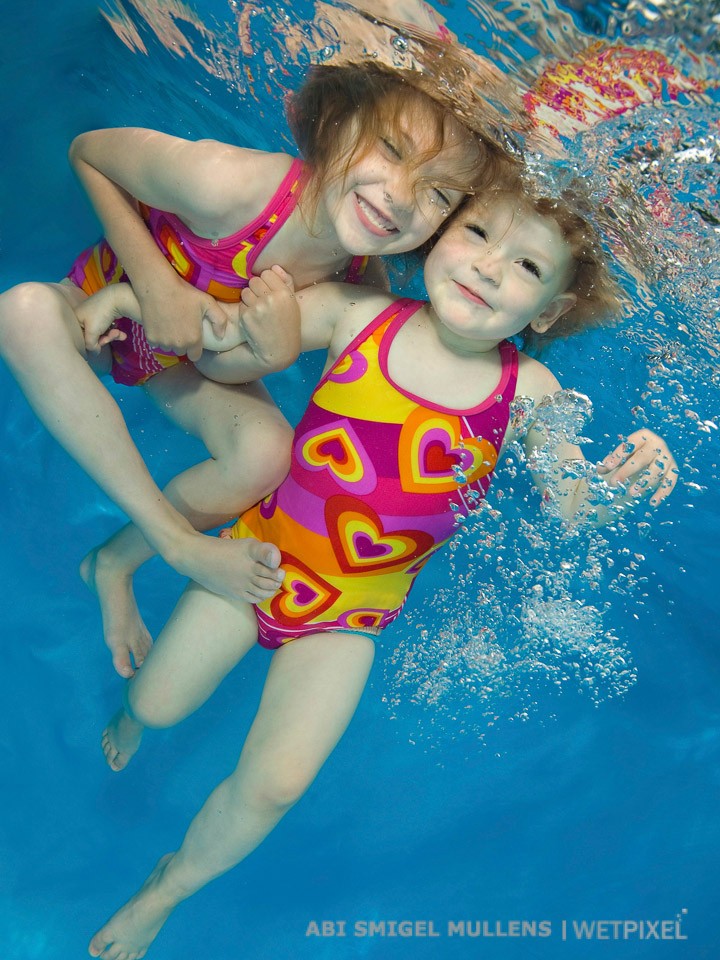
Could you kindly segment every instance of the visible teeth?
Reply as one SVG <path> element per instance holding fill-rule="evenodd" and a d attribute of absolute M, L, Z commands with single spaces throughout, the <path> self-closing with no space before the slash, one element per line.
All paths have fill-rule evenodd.
<path fill-rule="evenodd" d="M 380 215 L 379 211 L 375 208 L 367 203 L 362 197 L 358 196 L 358 202 L 365 214 L 372 223 L 380 228 L 390 232 L 396 229 L 393 223 Z"/>

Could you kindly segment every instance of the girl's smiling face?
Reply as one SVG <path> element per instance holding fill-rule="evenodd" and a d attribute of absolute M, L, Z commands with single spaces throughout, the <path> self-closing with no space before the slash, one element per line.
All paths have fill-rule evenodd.
<path fill-rule="evenodd" d="M 424 276 L 429 297 L 446 341 L 476 351 L 488 350 L 504 339 L 519 333 L 530 325 L 538 332 L 544 332 L 576 302 L 575 294 L 566 292 L 573 270 L 573 256 L 555 220 L 537 213 L 521 201 L 517 202 L 510 194 L 489 194 L 470 202 L 457 216 L 440 238 L 427 259 Z"/>
<path fill-rule="evenodd" d="M 416 157 L 432 152 L 432 135 L 419 124 L 402 121 L 385 131 L 348 166 L 341 178 L 333 178 L 322 193 L 325 208 L 343 248 L 353 254 L 377 255 L 407 252 L 424 244 L 461 203 L 465 193 L 448 185 L 480 161 L 480 145 L 448 114 L 444 130 L 444 142 L 435 154 L 418 163 Z"/>

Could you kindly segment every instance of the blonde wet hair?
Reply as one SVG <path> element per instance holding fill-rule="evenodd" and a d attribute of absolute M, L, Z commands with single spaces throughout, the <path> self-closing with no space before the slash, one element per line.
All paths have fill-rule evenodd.
<path fill-rule="evenodd" d="M 491 124 L 485 130 L 480 122 L 471 125 L 467 118 L 454 111 L 452 96 L 440 93 L 431 76 L 416 70 L 396 70 L 371 62 L 338 66 L 319 66 L 312 68 L 305 83 L 288 101 L 288 117 L 291 129 L 302 155 L 314 173 L 308 188 L 306 212 L 312 217 L 323 189 L 331 181 L 344 178 L 352 165 L 362 158 L 382 137 L 401 138 L 405 129 L 421 128 L 428 139 L 428 145 L 422 152 L 408 159 L 411 168 L 418 168 L 452 143 L 466 146 L 467 150 L 456 152 L 456 158 L 436 185 L 471 195 L 507 179 L 518 166 L 518 160 L 509 152 Z"/>

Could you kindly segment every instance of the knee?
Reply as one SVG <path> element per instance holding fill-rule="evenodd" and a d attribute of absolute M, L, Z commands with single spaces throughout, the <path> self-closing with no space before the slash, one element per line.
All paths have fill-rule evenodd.
<path fill-rule="evenodd" d="M 34 335 L 43 329 L 57 304 L 57 293 L 45 284 L 36 282 L 28 282 L 17 285 L 0 295 L 0 346 L 5 354 L 21 350 L 34 350 Z"/>
<path fill-rule="evenodd" d="M 233 477 L 241 475 L 247 488 L 245 492 L 249 502 L 256 502 L 275 490 L 285 478 L 289 470 L 293 431 L 285 421 L 271 421 L 262 425 L 250 435 L 239 437 L 231 454 Z"/>
<path fill-rule="evenodd" d="M 286 758 L 285 762 L 279 762 L 270 769 L 265 770 L 263 774 L 255 780 L 251 802 L 259 809 L 272 810 L 282 814 L 291 808 L 300 800 L 314 780 L 317 771 L 308 769 L 299 761 Z"/>
<path fill-rule="evenodd" d="M 258 467 L 258 498 L 266 496 L 277 488 L 287 475 L 290 469 L 293 432 L 288 423 L 274 423 L 266 435 L 261 449 L 256 452 Z"/>
<path fill-rule="evenodd" d="M 178 723 L 185 716 L 174 708 L 172 703 L 157 694 L 152 695 L 144 694 L 140 689 L 134 689 L 132 682 L 128 687 L 128 691 L 126 697 L 125 708 L 130 717 L 147 728 L 154 729 L 163 729 L 171 727 Z"/>

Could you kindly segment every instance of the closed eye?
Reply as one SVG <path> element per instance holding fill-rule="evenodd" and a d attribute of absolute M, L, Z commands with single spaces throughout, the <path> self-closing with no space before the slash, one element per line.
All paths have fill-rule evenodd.
<path fill-rule="evenodd" d="M 482 239 L 487 240 L 487 233 L 485 229 L 480 226 L 476 224 L 468 223 L 466 225 L 466 229 L 477 236 Z"/>
<path fill-rule="evenodd" d="M 539 279 L 542 279 L 541 271 L 538 265 L 533 261 L 527 258 L 526 258 L 521 261 L 521 266 L 527 271 Z"/>
<path fill-rule="evenodd" d="M 387 138 L 381 136 L 380 141 L 385 148 L 387 153 L 395 160 L 402 160 L 402 154 L 398 147 L 393 142 Z"/>
<path fill-rule="evenodd" d="M 450 209 L 451 205 L 451 201 L 450 197 L 439 188 L 434 188 L 434 194 L 436 199 L 440 206 L 446 209 Z"/>

